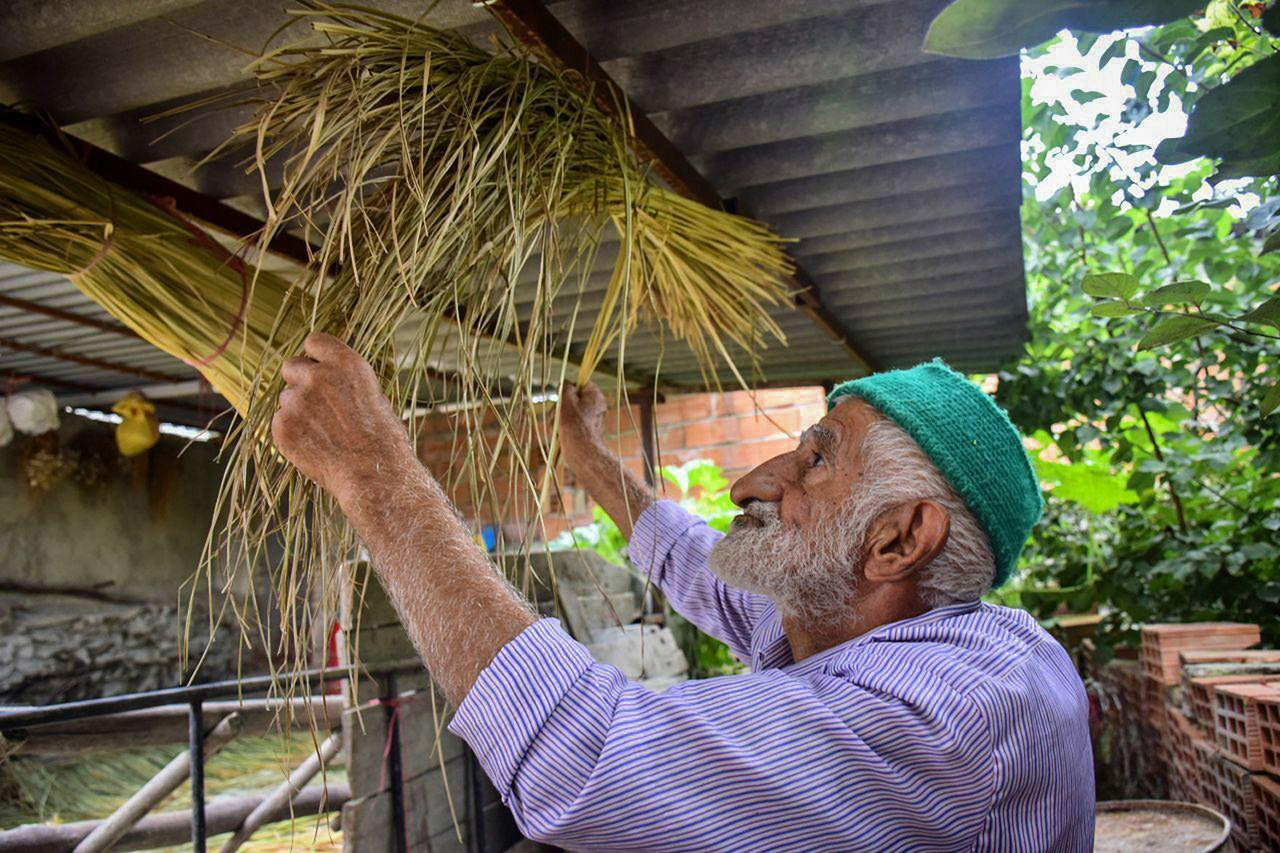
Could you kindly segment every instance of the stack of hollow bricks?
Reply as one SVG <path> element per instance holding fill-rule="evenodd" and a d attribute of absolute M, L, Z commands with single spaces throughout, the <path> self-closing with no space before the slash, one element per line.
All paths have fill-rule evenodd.
<path fill-rule="evenodd" d="M 799 433 L 825 415 L 824 392 L 819 386 L 719 393 L 668 395 L 654 406 L 654 427 L 660 465 L 677 465 L 696 459 L 707 459 L 717 464 L 731 483 L 760 463 L 795 448 Z M 440 482 L 449 484 L 451 472 L 459 471 L 464 446 L 455 439 L 456 426 L 463 422 L 458 414 L 427 416 L 419 425 L 419 456 Z M 548 537 L 592 520 L 592 503 L 585 492 L 562 466 L 557 471 L 558 489 L 543 515 Z M 606 417 L 606 443 L 634 473 L 644 472 L 638 399 L 632 397 L 630 407 L 612 408 Z M 492 519 L 493 510 L 485 505 L 478 508 L 466 484 L 457 481 L 447 489 L 463 516 L 481 525 L 500 523 L 508 537 L 523 537 L 525 520 L 514 506 L 506 518 Z M 541 477 L 543 463 L 531 451 L 525 460 L 536 477 Z M 498 434 L 496 425 L 489 421 L 484 428 L 484 438 L 492 444 Z M 509 470 L 502 461 L 495 467 L 498 472 Z M 509 487 L 497 484 L 500 492 Z"/>
<path fill-rule="evenodd" d="M 1239 849 L 1280 850 L 1280 650 L 1249 650 L 1261 640 L 1258 626 L 1235 623 L 1187 623 L 1144 626 L 1142 630 L 1143 715 L 1154 736 L 1164 761 L 1171 798 L 1207 804 L 1232 820 L 1232 836 Z"/>

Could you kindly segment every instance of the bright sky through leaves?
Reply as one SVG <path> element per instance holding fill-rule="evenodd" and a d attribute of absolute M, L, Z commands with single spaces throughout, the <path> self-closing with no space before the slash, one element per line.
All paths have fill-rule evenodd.
<path fill-rule="evenodd" d="M 1108 146 L 1119 166 L 1108 166 L 1135 175 L 1135 165 L 1152 160 L 1152 150 L 1164 139 L 1182 136 L 1186 126 L 1186 113 L 1178 96 L 1171 93 L 1165 110 L 1158 110 L 1159 94 L 1166 76 L 1177 72 L 1167 64 L 1149 61 L 1141 55 L 1137 42 L 1123 32 L 1099 37 L 1086 53 L 1081 53 L 1075 36 L 1065 31 L 1041 56 L 1022 54 L 1022 76 L 1034 80 L 1031 95 L 1033 103 L 1061 102 L 1070 121 L 1085 127 L 1080 139 Z M 1070 182 L 1080 195 L 1087 192 L 1089 173 L 1073 160 L 1075 146 L 1049 156 L 1050 176 L 1036 186 L 1036 199 L 1045 201 Z M 1121 71 L 1129 59 L 1137 60 L 1157 76 L 1150 89 L 1151 113 L 1135 123 L 1136 114 L 1130 108 L 1136 90 L 1121 80 Z M 1162 183 L 1186 174 L 1198 166 L 1196 162 L 1164 167 L 1158 172 Z M 1128 38 L 1123 54 L 1109 59 L 1104 66 L 1098 63 L 1114 42 Z M 1233 213 L 1241 216 L 1258 203 L 1256 196 L 1244 195 Z M 1178 206 L 1167 199 L 1155 213 L 1164 217 Z M 1219 185 L 1221 194 L 1230 194 L 1233 186 L 1247 182 L 1224 182 Z M 1211 198 L 1213 189 L 1207 183 L 1194 198 Z M 1119 149 L 1130 145 L 1143 147 L 1132 154 Z M 1102 97 L 1080 98 L 1087 93 L 1097 93 Z"/>

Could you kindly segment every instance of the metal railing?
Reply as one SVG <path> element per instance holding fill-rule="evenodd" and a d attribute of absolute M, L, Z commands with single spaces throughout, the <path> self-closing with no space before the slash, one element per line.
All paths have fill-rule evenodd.
<path fill-rule="evenodd" d="M 204 780 L 204 744 L 206 729 L 202 704 L 209 699 L 270 691 L 279 681 L 279 677 L 268 675 L 190 685 L 111 697 L 74 701 L 17 710 L 0 710 L 0 733 L 7 739 L 21 741 L 29 730 L 37 727 L 175 704 L 186 704 L 188 708 L 188 745 L 190 764 L 191 818 L 191 843 L 195 853 L 206 853 L 206 818 Z M 398 727 L 394 727 L 389 738 L 389 783 L 397 849 L 401 853 L 407 850 L 407 840 L 404 836 L 404 801 L 403 782 L 399 769 L 401 749 Z M 405 659 L 358 669 L 356 676 L 376 681 L 379 685 L 378 697 L 390 708 L 397 695 L 397 675 L 424 672 L 418 659 Z M 350 679 L 353 671 L 345 666 L 301 671 L 289 675 L 306 683 L 325 684 Z"/>

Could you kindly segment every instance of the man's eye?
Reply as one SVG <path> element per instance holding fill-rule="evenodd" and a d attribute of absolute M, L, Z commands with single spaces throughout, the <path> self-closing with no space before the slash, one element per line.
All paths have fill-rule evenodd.
<path fill-rule="evenodd" d="M 814 453 L 813 467 L 819 467 L 825 465 L 825 459 L 821 453 Z"/>

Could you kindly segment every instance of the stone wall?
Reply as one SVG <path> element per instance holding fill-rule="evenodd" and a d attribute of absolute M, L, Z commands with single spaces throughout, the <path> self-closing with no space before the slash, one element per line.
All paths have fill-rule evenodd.
<path fill-rule="evenodd" d="M 0 704 L 44 704 L 177 686 L 184 681 L 181 662 L 182 615 L 177 604 L 128 604 L 70 599 L 65 596 L 0 596 Z M 200 681 L 234 677 L 238 644 L 223 630 L 201 667 Z M 192 656 L 197 658 L 205 647 L 208 633 L 202 633 L 203 620 L 196 620 L 191 642 Z"/>

